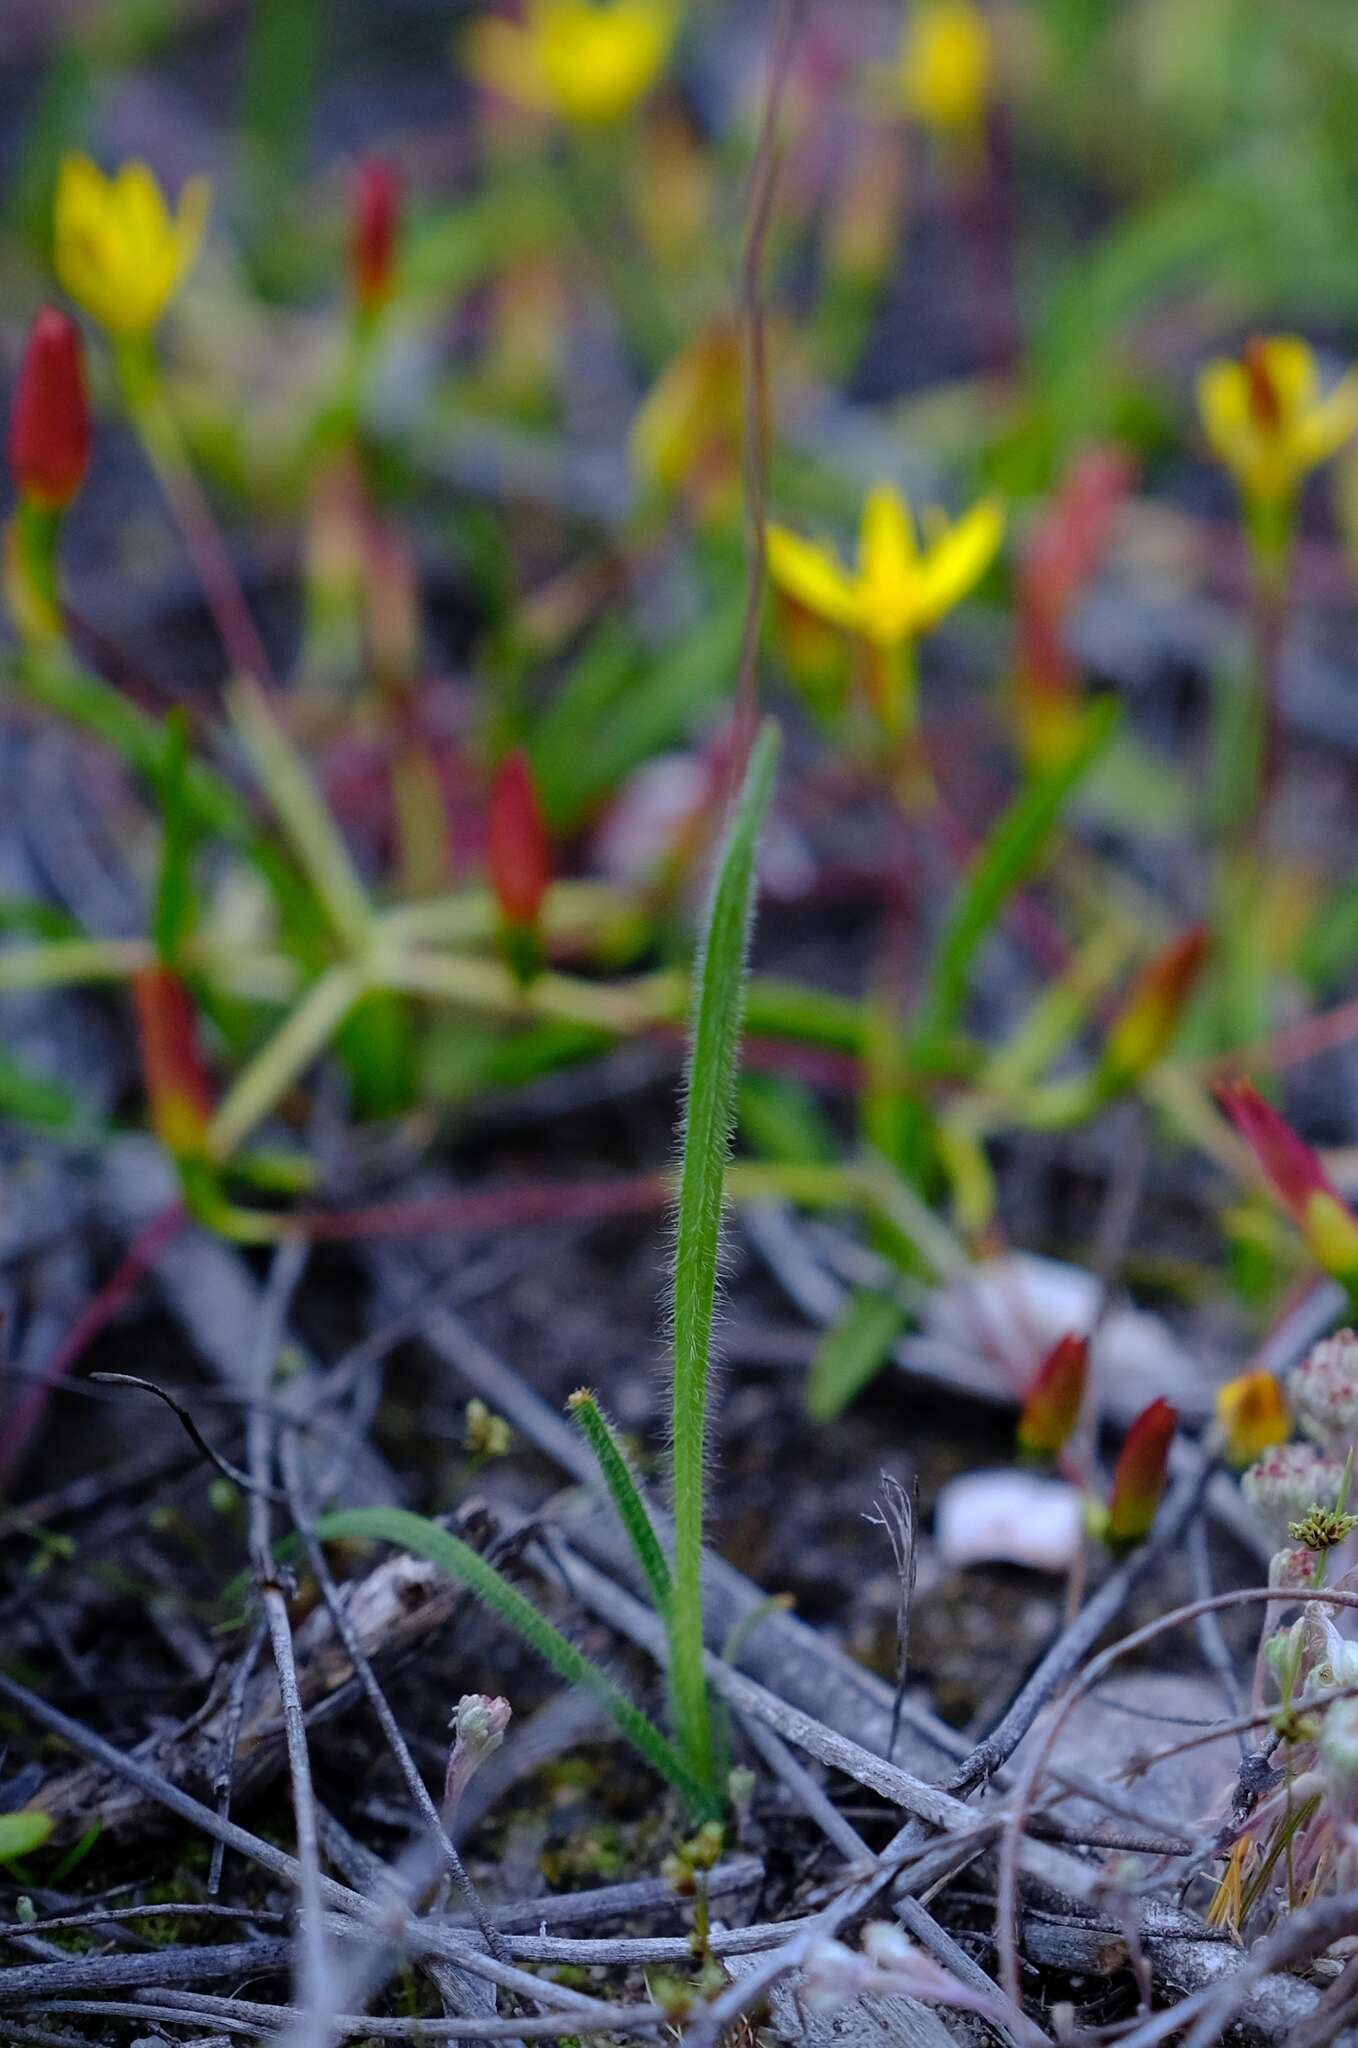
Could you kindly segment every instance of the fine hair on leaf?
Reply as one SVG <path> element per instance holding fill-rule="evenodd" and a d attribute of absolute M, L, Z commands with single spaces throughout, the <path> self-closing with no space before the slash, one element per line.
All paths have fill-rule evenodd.
<path fill-rule="evenodd" d="M 645 1578 L 655 1611 L 668 1625 L 671 1611 L 672 1581 L 670 1569 L 638 1485 L 618 1437 L 590 1391 L 582 1388 L 570 1397 L 567 1408 L 589 1444 L 613 1504 Z"/>
<path fill-rule="evenodd" d="M 678 1744 L 687 1768 L 700 1783 L 711 1787 L 716 1766 L 704 1667 L 701 1580 L 709 1365 L 719 1257 L 724 1184 L 734 1121 L 749 937 L 753 918 L 756 850 L 773 780 L 779 744 L 778 726 L 767 721 L 756 738 L 718 860 L 694 971 L 690 1051 L 686 1074 L 679 1204 L 673 1272 L 673 1365 L 671 1419 L 674 1524 L 674 1580 L 670 1636 L 671 1686 Z"/>

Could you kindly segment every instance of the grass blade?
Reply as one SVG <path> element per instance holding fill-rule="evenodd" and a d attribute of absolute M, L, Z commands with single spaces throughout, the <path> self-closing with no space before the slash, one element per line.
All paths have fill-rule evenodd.
<path fill-rule="evenodd" d="M 830 1325 L 818 1345 L 810 1367 L 806 1391 L 806 1406 L 812 1419 L 823 1423 L 835 1420 L 884 1365 L 906 1319 L 903 1307 L 888 1295 L 870 1290 L 860 1290 L 851 1296 L 835 1322 Z"/>
<path fill-rule="evenodd" d="M 672 1583 L 670 1570 L 646 1507 L 621 1445 L 591 1392 L 582 1388 L 571 1396 L 567 1407 L 589 1443 L 616 1511 L 643 1572 L 657 1614 L 668 1624 L 671 1606 Z"/>
<path fill-rule="evenodd" d="M 589 1659 L 548 1621 L 524 1594 L 465 1542 L 421 1515 L 397 1508 L 373 1507 L 334 1511 L 317 1520 L 314 1533 L 323 1541 L 354 1539 L 388 1542 L 428 1559 L 464 1585 L 562 1679 L 579 1687 L 594 1698 L 624 1738 L 677 1789 L 695 1812 L 713 1814 L 713 1797 L 695 1780 L 657 1726 Z"/>
<path fill-rule="evenodd" d="M 674 1278 L 672 1420 L 674 1545 L 674 1578 L 670 1634 L 671 1688 L 679 1750 L 691 1775 L 710 1788 L 714 1771 L 714 1751 L 703 1659 L 701 1582 L 708 1378 L 725 1174 L 734 1117 L 749 932 L 753 913 L 756 847 L 778 756 L 778 729 L 767 722 L 757 737 L 719 862 L 695 970 L 692 1038 L 688 1068 Z"/>

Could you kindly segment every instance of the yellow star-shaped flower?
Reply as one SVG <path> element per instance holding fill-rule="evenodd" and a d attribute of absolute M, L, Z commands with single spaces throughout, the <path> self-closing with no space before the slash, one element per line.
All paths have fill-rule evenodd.
<path fill-rule="evenodd" d="M 603 126 L 624 118 L 647 93 L 666 64 L 678 21 L 672 0 L 528 0 L 522 23 L 494 16 L 475 24 L 467 43 L 467 67 L 477 81 L 511 102 L 532 111 L 551 113 L 579 126 Z"/>
<path fill-rule="evenodd" d="M 1245 499 L 1256 506 L 1277 506 L 1294 497 L 1306 475 L 1336 453 L 1358 426 L 1358 371 L 1350 371 L 1327 396 L 1321 396 L 1315 356 L 1306 341 L 1294 336 L 1271 336 L 1249 342 L 1240 360 L 1214 360 L 1205 365 L 1198 377 L 1198 403 L 1206 435 L 1215 454 L 1234 477 Z"/>
<path fill-rule="evenodd" d="M 780 590 L 810 612 L 881 647 L 901 646 L 928 631 L 973 589 L 995 557 L 1003 536 L 1004 514 L 997 500 L 984 499 L 952 526 L 941 525 L 921 548 L 908 504 L 894 489 L 880 485 L 869 494 L 863 510 L 856 568 L 846 569 L 831 546 L 803 538 L 783 526 L 771 525 L 767 537 L 769 575 Z"/>
<path fill-rule="evenodd" d="M 210 185 L 204 177 L 191 178 L 184 186 L 175 215 L 171 215 L 156 179 L 144 162 L 130 162 L 109 179 L 88 157 L 73 153 L 62 160 L 56 191 L 54 233 L 55 269 L 63 289 L 117 339 L 149 335 L 198 252 L 210 205 Z"/>

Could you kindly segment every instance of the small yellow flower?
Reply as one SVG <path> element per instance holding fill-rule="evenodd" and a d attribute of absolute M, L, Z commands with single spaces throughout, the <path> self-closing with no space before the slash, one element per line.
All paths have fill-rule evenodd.
<path fill-rule="evenodd" d="M 1315 356 L 1305 340 L 1291 336 L 1272 336 L 1250 341 L 1239 361 L 1218 359 L 1203 366 L 1197 386 L 1199 408 L 1209 444 L 1251 505 L 1270 507 L 1288 503 L 1308 473 L 1334 455 L 1358 426 L 1358 371 L 1350 371 L 1325 398 L 1319 395 Z"/>
<path fill-rule="evenodd" d="M 918 0 L 912 8 L 901 43 L 898 72 L 900 91 L 908 112 L 934 131 L 952 138 L 974 138 L 982 127 L 992 76 L 992 38 L 983 14 L 972 0 Z"/>
<path fill-rule="evenodd" d="M 1226 1460 L 1239 1470 L 1254 1463 L 1264 1451 L 1287 1440 L 1291 1433 L 1291 1420 L 1283 1391 L 1273 1373 L 1260 1369 L 1246 1372 L 1219 1388 L 1216 1398 L 1216 1417 L 1223 1436 Z"/>
<path fill-rule="evenodd" d="M 494 15 L 474 25 L 467 46 L 468 68 L 477 81 L 517 105 L 536 112 L 555 113 L 567 121 L 584 126 L 608 125 L 625 117 L 647 93 L 664 67 L 677 27 L 674 0 L 527 0 L 525 19 L 520 24 Z"/>
<path fill-rule="evenodd" d="M 204 177 L 191 178 L 184 186 L 175 216 L 170 216 L 163 193 L 150 169 L 141 161 L 124 164 L 114 178 L 107 178 L 89 158 L 74 153 L 63 158 L 56 191 L 54 251 L 56 272 L 63 289 L 115 337 L 132 338 L 150 334 L 198 251 L 210 206 L 210 185 Z"/>
<path fill-rule="evenodd" d="M 908 504 L 891 487 L 879 486 L 868 495 L 862 516 L 856 569 L 846 569 L 830 546 L 802 538 L 782 526 L 770 526 L 767 537 L 769 573 L 777 587 L 810 612 L 883 648 L 900 646 L 934 627 L 978 582 L 998 552 L 1004 528 L 1003 510 L 993 498 L 980 502 L 950 528 L 941 524 L 921 550 Z"/>

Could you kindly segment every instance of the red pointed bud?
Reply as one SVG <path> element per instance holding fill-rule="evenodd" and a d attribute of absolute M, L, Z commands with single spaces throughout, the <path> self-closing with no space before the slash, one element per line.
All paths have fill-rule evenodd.
<path fill-rule="evenodd" d="M 1176 1410 L 1161 1397 L 1150 1404 L 1131 1424 L 1115 1466 L 1103 1537 L 1111 1549 L 1129 1549 L 1142 1541 L 1149 1532 L 1165 1486 L 1169 1454 L 1177 1424 Z"/>
<path fill-rule="evenodd" d="M 1018 1425 L 1017 1438 L 1020 1451 L 1032 1458 L 1053 1458 L 1066 1443 L 1077 1423 L 1086 1383 L 1088 1363 L 1088 1340 L 1082 1336 L 1067 1332 L 1046 1354 L 1027 1389 Z"/>
<path fill-rule="evenodd" d="M 180 1161 L 200 1153 L 202 1141 L 213 1112 L 211 1091 L 198 1042 L 195 1010 L 189 992 L 176 974 L 160 964 L 136 972 L 132 984 L 142 1066 L 154 1129 L 170 1154 Z"/>
<path fill-rule="evenodd" d="M 1103 1074 L 1106 1084 L 1124 1086 L 1140 1078 L 1158 1061 L 1170 1044 L 1201 971 L 1209 947 L 1206 928 L 1196 925 L 1155 956 L 1141 971 L 1108 1034 L 1103 1057 Z"/>
<path fill-rule="evenodd" d="M 1134 480 L 1133 465 L 1125 452 L 1115 447 L 1095 445 L 1081 451 L 1061 479 L 1057 493 L 1041 519 L 1026 550 L 1019 576 L 1019 612 L 1036 611 L 1053 621 L 1062 617 L 1093 575 L 1108 546 L 1117 514 Z"/>
<path fill-rule="evenodd" d="M 392 165 L 376 157 L 361 162 L 354 181 L 350 257 L 352 290 L 362 313 L 374 314 L 392 294 L 394 273 L 394 256 L 400 209 L 400 180 Z"/>
<path fill-rule="evenodd" d="M 44 307 L 35 317 L 27 339 L 12 404 L 7 447 L 9 465 L 20 494 L 48 510 L 62 509 L 73 499 L 85 475 L 90 451 L 90 422 L 84 380 L 80 332 L 68 316 L 54 307 Z"/>
<path fill-rule="evenodd" d="M 1249 1082 L 1238 1080 L 1219 1085 L 1215 1097 L 1260 1165 L 1276 1196 L 1301 1229 L 1313 1257 L 1324 1271 L 1347 1281 L 1358 1275 L 1358 1221 L 1333 1184 L 1317 1156 Z"/>
<path fill-rule="evenodd" d="M 515 749 L 502 760 L 492 785 L 487 824 L 487 862 L 491 887 L 505 922 L 512 928 L 532 929 L 537 923 L 542 901 L 551 879 L 551 851 L 548 833 L 527 756 L 522 749 Z"/>

